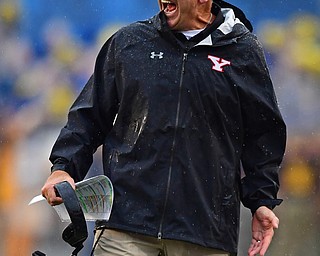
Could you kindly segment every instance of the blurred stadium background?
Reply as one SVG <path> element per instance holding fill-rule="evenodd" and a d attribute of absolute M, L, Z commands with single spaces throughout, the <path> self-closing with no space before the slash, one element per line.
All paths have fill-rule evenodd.
<path fill-rule="evenodd" d="M 55 211 L 44 202 L 28 207 L 28 203 L 32 197 L 38 194 L 49 173 L 50 167 L 48 157 L 52 144 L 66 120 L 66 113 L 73 100 L 91 74 L 96 56 L 103 42 L 118 28 L 133 21 L 148 18 L 158 11 L 157 0 L 124 0 L 120 1 L 76 0 L 57 1 L 49 0 L 0 0 L 0 180 L 0 227 L 2 239 L 0 241 L 0 255 L 13 256 L 26 256 L 39 249 L 50 255 L 70 255 L 72 248 L 62 241 L 61 234 L 66 224 L 60 223 Z M 276 234 L 268 255 L 279 256 L 320 256 L 320 210 L 319 184 L 320 150 L 320 78 L 320 0 L 284 0 L 252 1 L 230 0 L 230 2 L 242 8 L 253 23 L 257 35 L 263 43 L 281 109 L 288 126 L 288 146 L 281 174 L 282 186 L 280 196 L 286 201 L 275 210 L 281 221 L 280 228 Z M 250 239 L 250 212 L 242 208 L 241 230 L 239 256 L 245 256 Z M 98 173 L 102 170 L 99 161 L 96 160 L 90 171 L 90 175 Z M 93 238 L 89 238 L 81 255 L 88 255 Z"/>

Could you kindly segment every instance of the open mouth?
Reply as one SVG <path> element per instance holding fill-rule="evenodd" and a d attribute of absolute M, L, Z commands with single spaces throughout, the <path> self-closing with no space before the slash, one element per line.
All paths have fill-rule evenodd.
<path fill-rule="evenodd" d="M 162 7 L 165 12 L 170 12 L 175 11 L 177 6 L 175 5 L 177 4 L 169 0 L 161 0 Z"/>

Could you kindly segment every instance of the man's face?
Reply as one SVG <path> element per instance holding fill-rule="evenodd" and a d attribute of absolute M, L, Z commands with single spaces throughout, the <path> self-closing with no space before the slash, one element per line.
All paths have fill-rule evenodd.
<path fill-rule="evenodd" d="M 199 22 L 198 19 L 199 14 L 199 10 L 201 5 L 198 0 L 158 0 L 160 8 L 160 10 L 163 10 L 166 16 L 169 27 L 173 30 L 183 30 L 196 29 Z"/>

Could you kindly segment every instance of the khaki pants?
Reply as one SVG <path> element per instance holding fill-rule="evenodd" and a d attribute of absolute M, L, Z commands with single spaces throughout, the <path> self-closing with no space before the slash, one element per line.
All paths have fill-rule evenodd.
<path fill-rule="evenodd" d="M 95 256 L 169 256 L 229 256 L 230 254 L 226 252 L 196 245 L 191 243 L 180 241 L 163 239 L 159 240 L 153 237 L 108 229 L 97 230 L 95 237 L 95 243 L 100 235 L 99 243 L 96 246 L 94 253 Z"/>

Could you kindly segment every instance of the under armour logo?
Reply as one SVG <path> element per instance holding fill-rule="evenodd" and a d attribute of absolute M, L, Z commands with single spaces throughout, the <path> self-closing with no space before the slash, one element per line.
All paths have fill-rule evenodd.
<path fill-rule="evenodd" d="M 156 52 L 151 52 L 150 58 L 155 59 L 156 57 L 160 59 L 162 59 L 164 54 L 163 52 L 155 53 Z"/>
<path fill-rule="evenodd" d="M 218 57 L 213 56 L 209 55 L 208 54 L 208 59 L 211 60 L 213 64 L 212 69 L 220 72 L 224 72 L 224 70 L 225 69 L 221 68 L 227 65 L 231 65 L 231 62 Z"/>

